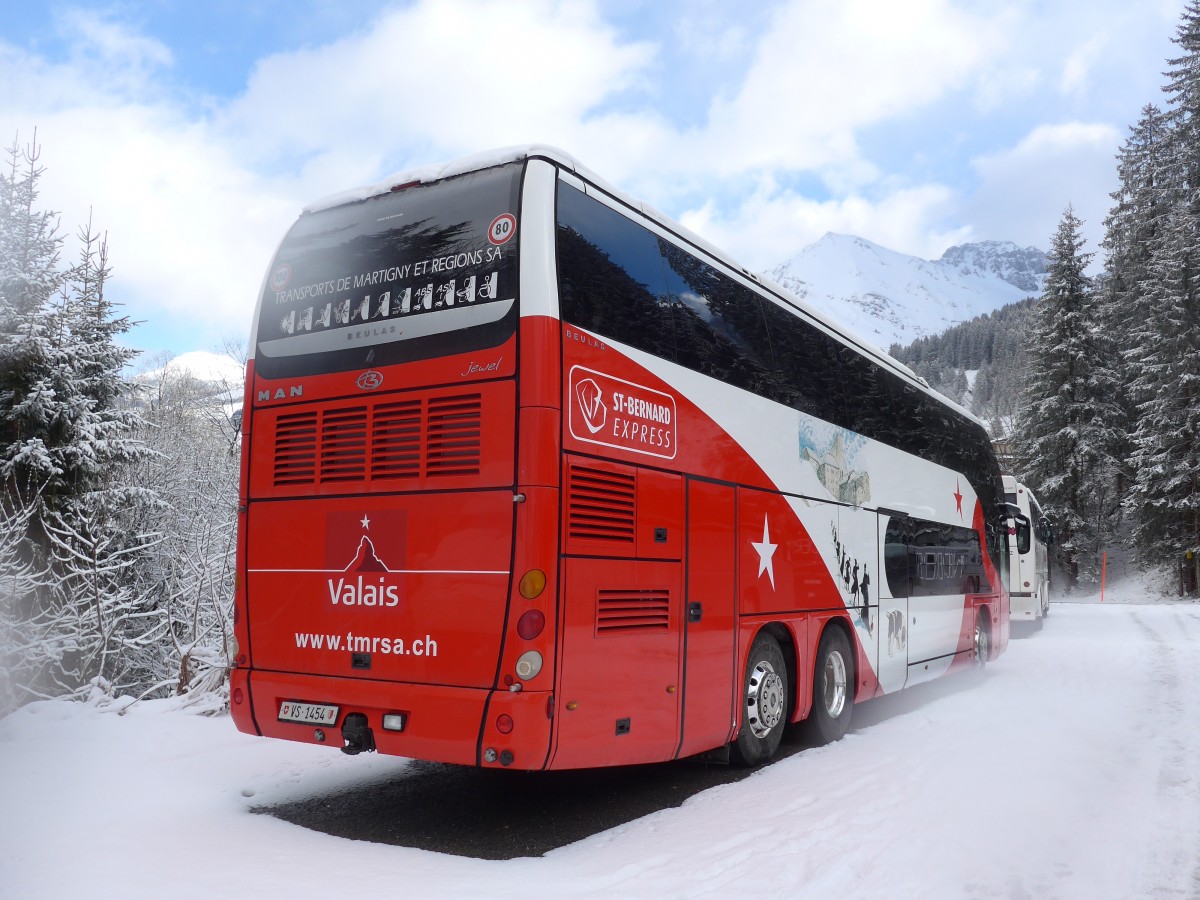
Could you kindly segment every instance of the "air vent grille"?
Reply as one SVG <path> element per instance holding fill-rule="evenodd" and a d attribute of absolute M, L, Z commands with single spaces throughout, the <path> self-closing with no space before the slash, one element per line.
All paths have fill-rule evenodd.
<path fill-rule="evenodd" d="M 276 486 L 312 484 L 316 477 L 317 423 L 318 418 L 315 411 L 294 414 L 280 415 L 276 424 L 276 438 L 274 460 L 274 482 Z"/>
<path fill-rule="evenodd" d="M 275 487 L 289 487 L 476 475 L 480 472 L 482 439 L 482 405 L 480 393 L 468 394 L 329 408 L 282 414 L 276 419 L 273 477 Z"/>
<path fill-rule="evenodd" d="M 635 477 L 633 473 L 614 472 L 573 464 L 570 468 L 570 486 L 568 516 L 568 537 L 572 539 L 633 545 L 635 541 Z"/>
<path fill-rule="evenodd" d="M 429 476 L 471 474 L 478 471 L 481 451 L 481 429 L 480 396 L 476 395 L 434 398 L 429 401 L 427 419 L 427 467 Z"/>
<path fill-rule="evenodd" d="M 597 634 L 626 634 L 636 632 L 660 632 L 669 630 L 670 618 L 670 595 L 668 590 L 602 590 L 598 590 L 596 629 Z"/>

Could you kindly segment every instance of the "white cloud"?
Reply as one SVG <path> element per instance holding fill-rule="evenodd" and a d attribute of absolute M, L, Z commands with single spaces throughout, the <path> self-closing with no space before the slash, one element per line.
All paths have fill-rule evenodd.
<path fill-rule="evenodd" d="M 877 201 L 857 194 L 818 202 L 789 191 L 779 192 L 769 180 L 765 180 L 730 216 L 722 213 L 711 203 L 681 216 L 683 224 L 725 249 L 747 267 L 760 272 L 778 264 L 829 232 L 859 235 L 894 250 L 927 258 L 937 257 L 948 245 L 964 238 L 961 233 L 939 231 L 936 225 L 951 204 L 953 195 L 943 186 L 934 184 L 893 191 Z"/>
<path fill-rule="evenodd" d="M 108 293 L 135 320 L 186 322 L 196 340 L 210 345 L 223 335 L 246 333 L 255 296 L 275 242 L 299 209 L 286 188 L 251 173 L 206 122 L 189 117 L 181 107 L 156 98 L 155 81 L 172 59 L 165 47 L 87 13 L 67 13 L 63 26 L 71 36 L 68 62 L 51 64 L 10 47 L 0 48 L 0 80 L 23 88 L 0 97 L 0 123 L 25 146 L 36 136 L 42 150 L 41 206 L 61 213 L 64 260 L 73 261 L 78 249 L 72 238 L 90 215 L 97 230 L 107 234 L 113 273 Z"/>
<path fill-rule="evenodd" d="M 171 49 L 108 15 L 68 10 L 58 22 L 67 42 L 54 61 L 0 42 L 0 121 L 0 137 L 37 128 L 45 153 L 44 202 L 61 211 L 69 234 L 94 205 L 96 225 L 108 230 L 115 273 L 110 291 L 138 318 L 193 322 L 198 346 L 211 346 L 221 334 L 244 332 L 268 257 L 303 203 L 399 169 L 505 145 L 537 142 L 559 145 L 616 185 L 653 203 L 754 268 L 770 267 L 828 231 L 858 234 L 885 246 L 930 258 L 953 242 L 993 238 L 1045 245 L 1067 201 L 1087 221 L 1089 242 L 1096 249 L 1125 123 L 1107 121 L 1156 100 L 1167 34 L 1183 0 L 1160 0 L 1153 15 L 1138 17 L 1117 0 L 1080 0 L 1049 11 L 1033 0 L 1016 0 L 1002 9 L 972 0 L 785 0 L 737 19 L 717 2 L 684 0 L 662 17 L 663 35 L 640 36 L 629 14 L 619 30 L 599 0 L 415 0 L 320 43 L 260 59 L 240 96 L 228 102 L 182 93 Z M 676 114 L 666 43 L 705 76 L 687 116 Z M 893 126 L 910 134 L 910 160 L 878 142 Z M 969 165 L 948 149 L 959 144 L 977 149 Z M 1081 104 L 1107 101 L 1103 115 Z"/>
<path fill-rule="evenodd" d="M 221 127 L 245 140 L 246 152 L 258 158 L 304 158 L 342 148 L 365 148 L 365 152 L 400 154 L 420 150 L 435 158 L 473 152 L 483 148 L 540 141 L 572 144 L 601 105 L 617 92 L 637 89 L 639 76 L 654 51 L 648 43 L 618 43 L 615 32 L 601 20 L 593 3 L 538 0 L 514 4 L 467 0 L 421 0 L 413 6 L 386 13 L 367 30 L 317 48 L 272 56 L 259 63 L 245 92 L 221 118 Z"/>
<path fill-rule="evenodd" d="M 849 0 L 839 3 L 817 4 L 795 0 L 780 7 L 759 44 L 757 57 L 738 93 L 713 103 L 702 166 L 723 173 L 752 167 L 829 168 L 842 171 L 853 167 L 859 153 L 855 132 L 862 127 L 901 117 L 957 88 L 968 76 L 987 64 L 1000 45 L 984 36 L 995 33 L 993 20 L 963 12 L 943 0 L 916 0 L 900 4 L 885 0 Z"/>
<path fill-rule="evenodd" d="M 1088 88 L 1090 74 L 1109 44 L 1108 35 L 1098 35 L 1080 46 L 1070 53 L 1064 62 L 1060 82 L 1060 90 L 1066 93 L 1082 93 Z"/>
<path fill-rule="evenodd" d="M 87 217 L 89 204 L 97 227 L 107 232 L 114 274 L 110 289 L 136 319 L 147 319 L 162 311 L 193 323 L 198 335 L 246 331 L 256 293 L 276 242 L 299 210 L 285 189 L 274 188 L 239 165 L 203 125 L 182 121 L 160 108 L 128 106 L 120 108 L 81 107 L 42 117 L 38 132 L 48 173 L 43 180 L 45 205 L 62 211 L 67 228 Z M 80 134 L 95 136 L 93 140 L 79 141 Z"/>
<path fill-rule="evenodd" d="M 994 236 L 1045 248 L 1064 209 L 1071 203 L 1077 216 L 1085 221 L 1084 233 L 1091 251 L 1097 251 L 1103 234 L 1103 220 L 1109 209 L 1109 192 L 1117 188 L 1114 155 L 1124 136 L 1120 130 L 1106 124 L 1074 122 L 1036 127 L 1011 149 L 976 159 L 973 164 L 979 175 L 981 185 L 964 207 L 965 218 L 975 223 L 977 239 Z"/>
<path fill-rule="evenodd" d="M 119 93 L 135 95 L 155 90 L 154 73 L 171 66 L 174 60 L 171 50 L 159 41 L 136 33 L 94 11 L 68 6 L 54 13 L 56 32 L 67 45 L 71 70 L 85 76 L 84 85 L 90 93 L 94 91 L 111 95 Z"/>
<path fill-rule="evenodd" d="M 511 6 L 474 0 L 425 1 L 384 16 L 369 29 L 321 47 L 272 56 L 259 64 L 243 96 L 210 117 L 196 117 L 184 99 L 169 103 L 156 84 L 173 60 L 164 46 L 90 13 L 68 12 L 63 28 L 72 36 L 67 61 L 55 64 L 0 43 L 0 79 L 23 88 L 0 98 L 0 122 L 28 139 L 35 126 L 44 151 L 43 205 L 63 212 L 64 232 L 71 235 L 93 207 L 96 227 L 107 231 L 114 272 L 109 292 L 135 319 L 187 321 L 199 346 L 210 346 L 226 334 L 245 333 L 268 258 L 305 201 L 374 179 L 386 169 L 506 144 L 542 141 L 573 146 L 639 147 L 659 126 L 636 115 L 593 112 L 615 91 L 635 88 L 639 71 L 651 54 L 650 44 L 619 45 L 591 3 L 538 1 Z"/>

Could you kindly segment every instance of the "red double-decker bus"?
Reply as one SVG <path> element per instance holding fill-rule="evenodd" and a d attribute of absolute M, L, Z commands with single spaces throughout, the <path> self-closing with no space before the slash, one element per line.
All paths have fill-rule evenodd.
<path fill-rule="evenodd" d="M 607 185 L 560 151 L 532 146 L 418 171 L 308 207 L 285 237 L 265 278 L 253 333 L 245 402 L 232 710 L 238 729 L 266 736 L 459 764 L 535 770 L 608 766 L 725 752 L 746 765 L 769 759 L 788 724 L 804 722 L 820 742 L 844 735 L 855 703 L 988 660 L 1008 642 L 1007 530 L 999 470 L 980 422 L 930 390 L 901 365 L 846 333 L 795 297 L 750 273 L 691 233 Z"/>

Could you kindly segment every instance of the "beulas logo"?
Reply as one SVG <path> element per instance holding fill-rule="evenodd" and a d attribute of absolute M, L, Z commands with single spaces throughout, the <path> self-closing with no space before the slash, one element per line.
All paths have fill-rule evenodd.
<path fill-rule="evenodd" d="M 367 370 L 360 375 L 356 380 L 356 385 L 363 390 L 374 390 L 382 385 L 384 378 L 383 374 L 375 370 Z"/>
<path fill-rule="evenodd" d="M 362 530 L 354 557 L 339 576 L 327 578 L 328 597 L 332 605 L 346 607 L 397 607 L 400 601 L 399 587 L 395 583 L 395 576 L 380 557 L 372 539 L 367 533 L 372 521 L 366 514 L 357 523 Z M 335 522 L 330 521 L 330 531 L 334 533 L 345 533 Z"/>
<path fill-rule="evenodd" d="M 576 383 L 574 390 L 577 401 L 584 418 L 584 423 L 592 435 L 604 428 L 607 416 L 603 392 L 593 379 L 589 378 Z"/>

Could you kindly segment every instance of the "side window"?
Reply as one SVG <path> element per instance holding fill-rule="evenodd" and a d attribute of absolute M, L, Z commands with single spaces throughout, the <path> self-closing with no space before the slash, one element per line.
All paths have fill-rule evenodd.
<path fill-rule="evenodd" d="M 838 343 L 815 327 L 771 302 L 763 302 L 764 309 L 777 372 L 773 399 L 800 411 L 843 427 L 850 427 L 850 417 L 847 411 L 837 353 Z"/>
<path fill-rule="evenodd" d="M 885 534 L 884 561 L 885 575 L 891 596 L 899 598 L 910 596 L 912 587 L 909 566 L 907 519 L 894 518 L 889 521 Z"/>
<path fill-rule="evenodd" d="M 683 249 L 660 238 L 660 248 L 668 270 L 668 284 L 674 307 L 677 361 L 690 369 L 765 396 L 772 372 L 769 342 L 758 296 Z"/>
<path fill-rule="evenodd" d="M 626 217 L 569 185 L 560 184 L 556 246 L 559 270 L 561 313 L 564 320 L 671 361 L 676 359 L 672 301 L 668 290 L 665 267 L 657 238 Z"/>
<path fill-rule="evenodd" d="M 893 413 L 890 386 L 884 370 L 849 347 L 838 343 L 838 356 L 851 424 L 851 429 L 892 446 L 897 446 L 902 439 L 900 433 L 909 425 Z"/>
<path fill-rule="evenodd" d="M 991 586 L 984 569 L 982 552 L 978 536 L 973 529 L 918 519 L 895 519 L 889 522 L 885 538 L 885 572 L 892 595 L 915 597 L 990 592 Z"/>
<path fill-rule="evenodd" d="M 997 469 L 988 439 L 981 426 L 960 416 L 812 323 L 745 286 L 682 247 L 664 239 L 623 214 L 570 185 L 559 182 L 556 243 L 562 320 L 777 402 L 964 474 L 982 500 L 986 522 L 999 516 L 998 497 L 992 474 Z"/>

